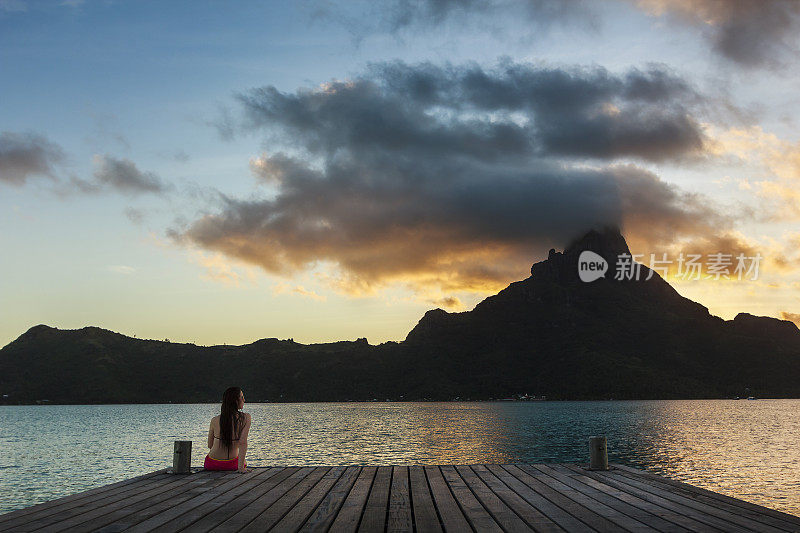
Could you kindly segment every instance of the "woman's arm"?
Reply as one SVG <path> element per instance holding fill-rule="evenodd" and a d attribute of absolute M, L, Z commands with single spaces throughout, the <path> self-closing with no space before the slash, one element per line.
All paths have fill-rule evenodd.
<path fill-rule="evenodd" d="M 213 422 L 213 418 L 209 428 L 208 437 L 207 442 L 209 450 L 213 447 L 214 441 Z"/>
<path fill-rule="evenodd" d="M 238 471 L 243 473 L 247 472 L 245 456 L 247 449 L 247 439 L 251 423 L 251 416 L 247 413 L 243 413 L 245 417 L 245 422 L 239 437 L 239 454 Z"/>

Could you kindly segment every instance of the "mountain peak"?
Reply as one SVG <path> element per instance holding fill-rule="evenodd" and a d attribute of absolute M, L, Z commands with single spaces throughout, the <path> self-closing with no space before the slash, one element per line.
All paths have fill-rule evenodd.
<path fill-rule="evenodd" d="M 574 241 L 566 247 L 564 254 L 566 255 L 579 254 L 583 251 L 590 250 L 608 259 L 612 255 L 615 259 L 617 255 L 626 254 L 630 254 L 630 250 L 625 239 L 618 228 L 614 227 L 607 227 L 599 230 L 593 229 Z"/>
<path fill-rule="evenodd" d="M 603 257 L 609 265 L 616 265 L 618 255 L 630 254 L 630 250 L 618 227 L 605 227 L 600 229 L 592 229 L 579 238 L 572 241 L 566 248 L 564 252 L 558 252 L 554 249 L 551 249 L 546 260 L 534 264 L 531 268 L 531 275 L 538 278 L 544 277 L 562 282 L 574 281 L 578 279 L 578 264 L 580 253 L 589 250 Z"/>
<path fill-rule="evenodd" d="M 791 339 L 798 340 L 797 334 L 799 333 L 797 325 L 791 321 L 778 319 L 773 317 L 761 316 L 757 316 L 743 312 L 736 315 L 731 322 L 737 327 L 738 331 L 756 335 L 760 333 L 765 333 L 776 339 Z"/>
<path fill-rule="evenodd" d="M 48 334 L 54 331 L 57 331 L 56 328 L 53 328 L 44 324 L 40 324 L 30 328 L 24 333 L 19 338 L 36 338 L 42 335 Z"/>

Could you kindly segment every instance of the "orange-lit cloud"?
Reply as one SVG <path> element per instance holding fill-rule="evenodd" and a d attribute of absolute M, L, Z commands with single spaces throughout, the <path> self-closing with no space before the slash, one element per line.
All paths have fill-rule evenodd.
<path fill-rule="evenodd" d="M 272 289 L 273 294 L 296 294 L 304 298 L 320 301 L 326 301 L 325 297 L 320 295 L 314 291 L 306 288 L 302 285 L 293 285 L 285 282 L 281 282 L 274 285 Z"/>
<path fill-rule="evenodd" d="M 757 182 L 760 195 L 770 201 L 775 206 L 768 211 L 767 217 L 776 220 L 796 220 L 800 219 L 800 190 L 798 190 L 796 185 L 785 182 L 765 181 Z"/>
<path fill-rule="evenodd" d="M 205 279 L 220 282 L 224 284 L 238 286 L 240 283 L 241 277 L 239 273 L 235 271 L 230 261 L 225 258 L 222 254 L 218 253 L 207 254 L 201 251 L 194 251 L 192 255 L 192 261 L 200 265 L 205 268 L 205 273 L 201 276 Z"/>
<path fill-rule="evenodd" d="M 783 320 L 787 320 L 792 322 L 795 323 L 799 328 L 800 326 L 800 313 L 793 313 L 782 311 L 781 313 L 781 317 Z"/>
<path fill-rule="evenodd" d="M 735 231 L 735 217 L 703 195 L 688 192 L 634 163 L 619 164 L 617 160 L 694 160 L 700 154 L 744 153 L 746 143 L 736 131 L 720 132 L 699 120 L 705 98 L 672 72 L 658 68 L 613 75 L 601 69 L 545 69 L 526 64 L 504 63 L 492 70 L 474 66 L 394 63 L 373 64 L 360 78 L 290 93 L 263 86 L 240 97 L 247 120 L 239 128 L 266 132 L 275 151 L 285 147 L 293 156 L 279 151 L 252 158 L 249 166 L 257 179 L 271 187 L 269 197 L 242 199 L 222 195 L 218 209 L 170 232 L 172 240 L 289 277 L 318 268 L 317 281 L 337 292 L 352 295 L 371 295 L 391 284 L 407 287 L 421 299 L 456 307 L 464 295 L 494 293 L 511 281 L 526 276 L 532 262 L 595 227 L 620 226 L 634 248 L 645 253 L 693 253 L 755 256 L 760 246 Z"/>
<path fill-rule="evenodd" d="M 781 139 L 774 134 L 764 131 L 759 125 L 746 128 L 734 128 L 723 130 L 711 128 L 707 149 L 710 154 L 721 157 L 735 157 L 744 162 L 758 167 L 766 178 L 740 181 L 739 187 L 746 190 L 753 190 L 765 202 L 760 212 L 762 218 L 776 220 L 800 220 L 800 162 L 800 142 L 794 143 Z"/>
<path fill-rule="evenodd" d="M 429 302 L 435 305 L 442 308 L 453 311 L 460 311 L 464 309 L 464 305 L 458 297 L 452 296 L 446 296 L 441 298 L 432 300 Z"/>
<path fill-rule="evenodd" d="M 773 265 L 774 257 L 760 244 L 735 231 L 694 235 L 686 239 L 678 239 L 670 243 L 651 243 L 640 240 L 635 232 L 630 239 L 632 253 L 642 254 L 638 261 L 648 266 L 654 265 L 654 269 L 660 275 L 671 281 L 691 280 L 756 281 L 763 275 L 765 269 Z"/>

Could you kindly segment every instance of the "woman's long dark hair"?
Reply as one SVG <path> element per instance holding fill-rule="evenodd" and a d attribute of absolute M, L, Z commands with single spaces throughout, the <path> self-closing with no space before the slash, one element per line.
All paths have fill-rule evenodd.
<path fill-rule="evenodd" d="M 239 433 L 241 429 L 244 416 L 239 410 L 239 401 L 242 390 L 238 387 L 231 387 L 224 391 L 219 421 L 220 427 L 220 442 L 228 449 L 230 449 L 234 440 L 238 440 Z"/>

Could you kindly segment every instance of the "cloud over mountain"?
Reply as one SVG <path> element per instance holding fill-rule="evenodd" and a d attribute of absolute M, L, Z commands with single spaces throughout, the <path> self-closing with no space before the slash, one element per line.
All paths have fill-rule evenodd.
<path fill-rule="evenodd" d="M 416 284 L 431 284 L 447 290 L 483 290 L 501 285 L 520 273 L 535 255 L 552 246 L 560 246 L 587 228 L 647 219 L 648 224 L 631 230 L 655 241 L 678 232 L 686 234 L 710 230 L 721 217 L 703 202 L 688 197 L 650 173 L 635 167 L 610 167 L 589 170 L 567 169 L 541 162 L 537 168 L 524 165 L 488 165 L 441 161 L 429 165 L 389 159 L 362 164 L 352 160 L 332 162 L 318 171 L 294 161 L 287 167 L 283 157 L 273 162 L 285 176 L 275 199 L 243 200 L 225 197 L 221 211 L 201 217 L 172 237 L 255 264 L 271 272 L 288 274 L 325 260 L 337 264 L 352 282 L 379 283 L 406 279 Z"/>
<path fill-rule="evenodd" d="M 397 62 L 372 65 L 362 77 L 286 93 L 270 86 L 255 89 L 240 96 L 244 119 L 239 128 L 264 134 L 273 151 L 251 160 L 251 171 L 272 192 L 264 198 L 240 199 L 222 195 L 218 210 L 170 231 L 171 238 L 254 264 L 274 273 L 290 274 L 326 261 L 339 267 L 338 286 L 356 293 L 393 280 L 448 291 L 493 290 L 527 270 L 532 259 L 551 246 L 560 246 L 590 227 L 632 224 L 631 230 L 649 242 L 665 242 L 677 235 L 705 234 L 732 223 L 706 199 L 685 193 L 643 168 L 619 159 L 661 160 L 693 157 L 703 150 L 704 135 L 693 113 L 703 100 L 688 84 L 664 69 L 634 70 L 618 76 L 601 69 L 543 69 L 511 62 L 489 71 L 474 65 L 459 66 L 411 65 Z"/>

